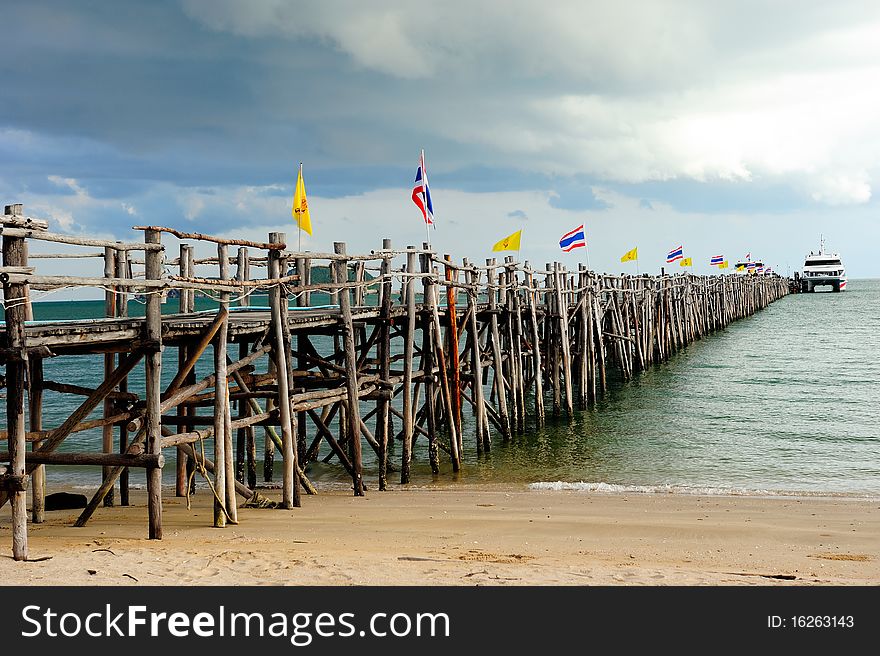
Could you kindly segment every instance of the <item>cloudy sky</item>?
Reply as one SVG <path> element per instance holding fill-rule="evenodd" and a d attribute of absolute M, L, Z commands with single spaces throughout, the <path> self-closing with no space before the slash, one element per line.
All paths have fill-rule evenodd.
<path fill-rule="evenodd" d="M 842 253 L 851 278 L 879 276 L 880 98 L 880 3 L 847 1 L 553 0 L 407 2 L 397 1 L 177 0 L 68 2 L 45 0 L 0 0 L 4 36 L 0 72 L 0 201 L 25 203 L 28 214 L 48 218 L 56 230 L 132 239 L 131 226 L 149 222 L 203 232 L 264 238 L 271 229 L 297 233 L 289 214 L 297 166 L 302 161 L 315 235 L 303 247 L 327 251 L 335 240 L 347 241 L 350 252 L 377 248 L 387 236 L 398 246 L 422 243 L 426 230 L 409 196 L 420 149 L 425 149 L 438 227 L 430 235 L 437 250 L 482 261 L 501 237 L 523 228 L 521 260 L 580 262 L 584 252 L 560 253 L 559 236 L 584 222 L 592 267 L 608 271 L 629 270 L 618 258 L 637 245 L 641 271 L 658 271 L 669 248 L 682 244 L 698 272 L 709 273 L 708 257 L 721 253 L 733 261 L 749 252 L 784 272 L 797 269 L 823 233 L 829 246 Z"/>

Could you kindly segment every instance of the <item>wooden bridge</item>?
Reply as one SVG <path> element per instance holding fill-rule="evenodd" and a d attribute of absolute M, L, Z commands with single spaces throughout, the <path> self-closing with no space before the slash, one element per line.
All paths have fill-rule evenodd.
<path fill-rule="evenodd" d="M 44 521 L 45 466 L 92 465 L 102 467 L 101 483 L 75 524 L 82 527 L 100 505 L 129 504 L 128 469 L 146 468 L 149 538 L 161 539 L 163 451 L 177 450 L 176 495 L 189 495 L 196 475 L 204 476 L 214 497 L 214 526 L 237 523 L 238 502 L 267 503 L 257 490 L 258 438 L 262 437 L 263 478 L 270 479 L 277 453 L 283 469 L 279 508 L 299 507 L 301 493 L 317 493 L 307 476 L 308 465 L 318 459 L 337 462 L 351 479 L 354 496 L 364 495 L 362 448 L 373 450 L 378 467 L 377 489 L 385 490 L 391 472 L 408 484 L 414 457 L 426 457 L 435 476 L 444 458 L 456 473 L 464 466 L 465 439 L 480 453 L 526 429 L 527 421 L 543 423 L 548 403 L 553 414 L 569 414 L 596 401 L 605 392 L 611 367 L 626 381 L 694 340 L 759 310 L 789 292 L 787 280 L 776 276 L 716 275 L 612 276 L 553 263 L 540 270 L 508 258 L 479 265 L 436 255 L 427 244 L 395 251 L 389 239 L 368 255 L 347 254 L 345 243 L 336 243 L 333 253 L 289 252 L 283 233 L 271 233 L 266 243 L 224 239 L 154 226 L 137 227 L 143 241 L 124 243 L 51 233 L 46 222 L 25 216 L 21 205 L 10 205 L 2 216 L 4 324 L 0 330 L 0 363 L 5 364 L 8 453 L 0 453 L 0 505 L 12 500 L 14 559 L 27 560 L 26 490 L 32 490 L 31 522 Z M 33 322 L 31 291 L 90 286 L 104 290 L 106 319 Z M 75 381 L 46 380 L 43 363 L 49 357 L 73 358 L 102 353 L 104 374 L 92 377 L 86 365 Z M 95 258 L 104 266 L 94 277 L 41 275 L 33 265 L 39 258 Z M 82 401 L 59 426 L 43 427 L 43 390 L 72 395 Z M 103 437 L 90 453 L 56 450 L 69 435 L 99 428 Z M 39 240 L 93 249 L 84 253 L 29 253 L 28 244 Z M 213 373 L 198 380 L 194 368 L 212 346 Z M 210 295 L 218 302 L 217 310 L 195 312 L 196 293 Z M 132 294 L 145 298 L 145 317 L 127 316 Z M 143 361 L 143 397 L 130 390 L 130 377 Z M 162 296 L 177 295 L 177 314 L 162 314 Z M 463 403 L 473 411 L 471 435 L 462 434 Z M 216 247 L 216 255 L 196 260 L 193 245 Z M 171 383 L 162 386 L 163 365 L 177 368 Z M 328 281 L 313 281 L 313 274 L 329 270 Z M 178 254 L 173 260 L 166 249 L 173 238 Z M 266 277 L 251 277 L 256 267 L 266 267 Z M 197 266 L 215 275 L 199 277 Z M 254 299 L 269 294 L 261 306 Z"/>

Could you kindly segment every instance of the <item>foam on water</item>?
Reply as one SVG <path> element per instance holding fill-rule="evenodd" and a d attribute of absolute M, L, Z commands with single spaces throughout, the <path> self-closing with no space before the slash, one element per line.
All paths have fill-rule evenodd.
<path fill-rule="evenodd" d="M 610 494 L 645 494 L 668 495 L 672 494 L 700 496 L 750 496 L 761 497 L 768 496 L 791 497 L 838 497 L 867 498 L 880 501 L 880 497 L 867 496 L 853 493 L 755 489 L 695 486 L 663 484 L 659 485 L 627 485 L 602 482 L 590 482 L 542 481 L 531 483 L 528 487 L 533 490 L 595 492 Z"/>

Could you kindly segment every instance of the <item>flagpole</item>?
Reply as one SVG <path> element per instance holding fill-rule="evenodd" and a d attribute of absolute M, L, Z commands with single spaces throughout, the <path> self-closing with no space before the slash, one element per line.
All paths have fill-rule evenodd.
<path fill-rule="evenodd" d="M 428 221 L 428 187 L 427 174 L 424 153 L 424 149 L 421 149 L 420 156 L 420 162 L 422 170 L 423 200 L 425 207 L 424 214 L 426 234 L 426 242 L 429 248 L 431 247 L 430 230 L 430 225 Z"/>
<path fill-rule="evenodd" d="M 589 244 L 586 238 L 586 229 L 584 224 L 584 232 L 585 252 L 585 256 L 588 272 L 591 268 L 590 266 L 589 253 Z"/>
<path fill-rule="evenodd" d="M 302 252 L 301 243 L 302 229 L 301 220 L 297 218 L 298 230 L 298 252 Z M 299 168 L 299 175 L 298 180 L 302 178 L 302 169 L 303 165 L 301 161 Z"/>

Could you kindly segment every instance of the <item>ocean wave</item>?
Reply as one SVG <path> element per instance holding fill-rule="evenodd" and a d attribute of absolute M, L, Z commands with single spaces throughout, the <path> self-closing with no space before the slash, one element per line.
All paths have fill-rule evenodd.
<path fill-rule="evenodd" d="M 666 484 L 654 485 L 630 485 L 601 482 L 584 482 L 549 481 L 531 483 L 528 487 L 533 490 L 595 492 L 611 494 L 674 494 L 700 496 L 751 496 L 760 497 L 767 496 L 790 497 L 842 497 L 880 499 L 877 495 L 864 493 L 848 492 L 752 489 L 705 486 L 693 486 Z"/>

